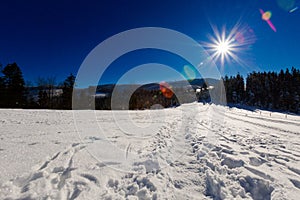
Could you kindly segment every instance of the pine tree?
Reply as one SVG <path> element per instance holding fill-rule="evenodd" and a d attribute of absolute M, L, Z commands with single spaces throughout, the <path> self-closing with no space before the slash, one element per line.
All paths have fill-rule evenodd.
<path fill-rule="evenodd" d="M 0 107 L 4 107 L 5 102 L 4 101 L 5 89 L 4 78 L 2 77 L 0 77 Z"/>
<path fill-rule="evenodd" d="M 4 106 L 13 108 L 20 107 L 24 107 L 25 103 L 26 100 L 24 95 L 25 89 L 24 84 L 25 86 L 25 81 L 24 81 L 22 72 L 21 70 L 16 63 L 12 63 L 14 64 L 8 64 L 2 71 L 3 75 L 4 91 L 3 99 L 4 97 Z"/>
<path fill-rule="evenodd" d="M 238 73 L 236 77 L 235 76 L 236 81 L 234 82 L 236 82 L 235 87 L 236 87 L 235 91 L 236 89 L 237 99 L 237 103 L 242 103 L 244 100 L 245 93 L 244 89 L 245 89 L 244 83 L 244 79 L 243 76 L 242 76 Z"/>
<path fill-rule="evenodd" d="M 72 74 L 70 74 L 65 80 L 63 84 L 63 92 L 62 96 L 63 108 L 66 109 L 72 109 L 72 97 L 73 89 L 75 82 L 75 76 Z"/>

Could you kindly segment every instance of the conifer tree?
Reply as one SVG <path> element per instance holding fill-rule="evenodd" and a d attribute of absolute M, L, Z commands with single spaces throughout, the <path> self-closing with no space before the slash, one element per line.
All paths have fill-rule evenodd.
<path fill-rule="evenodd" d="M 71 109 L 72 107 L 72 97 L 73 89 L 75 82 L 75 76 L 72 74 L 70 74 L 65 80 L 63 84 L 63 91 L 62 98 L 63 106 L 61 106 L 65 109 Z"/>
<path fill-rule="evenodd" d="M 2 81 L 3 93 L 3 103 L 5 107 L 16 108 L 24 107 L 26 100 L 24 95 L 25 89 L 24 84 L 25 86 L 25 81 L 24 81 L 22 72 L 18 65 L 15 63 L 11 64 L 8 64 L 2 71 L 3 77 L 1 83 Z"/>

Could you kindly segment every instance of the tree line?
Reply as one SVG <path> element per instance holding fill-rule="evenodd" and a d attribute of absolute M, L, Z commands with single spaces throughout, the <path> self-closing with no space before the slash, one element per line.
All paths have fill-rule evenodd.
<path fill-rule="evenodd" d="M 253 72 L 247 75 L 246 80 L 239 74 L 230 77 L 226 76 L 223 79 L 226 92 L 227 101 L 228 103 L 239 104 L 258 107 L 264 109 L 269 109 L 292 112 L 295 113 L 300 113 L 300 70 L 293 67 L 291 69 L 281 70 L 279 73 L 275 72 Z"/>
<path fill-rule="evenodd" d="M 248 74 L 246 78 L 239 74 L 230 77 L 226 76 L 222 78 L 225 87 L 227 103 L 232 104 L 239 104 L 258 107 L 264 109 L 273 109 L 292 112 L 296 113 L 300 113 L 300 70 L 293 67 L 291 70 L 287 69 L 279 72 L 253 72 Z M 0 68 L 1 73 L 0 78 L 0 108 L 7 108 L 56 109 L 72 109 L 72 97 L 73 87 L 75 83 L 75 76 L 71 74 L 60 84 L 56 83 L 55 77 L 42 78 L 38 78 L 35 86 L 25 82 L 21 69 L 16 63 L 12 63 Z M 163 107 L 177 106 L 179 102 L 175 94 L 186 92 L 183 88 L 179 88 L 169 99 L 158 90 L 152 91 L 141 89 L 137 90 L 132 96 L 129 102 L 129 109 L 150 109 L 154 104 L 159 104 Z M 111 109 L 111 96 L 95 99 L 96 109 Z M 206 99 L 208 92 L 205 83 L 201 88 L 205 88 L 204 93 L 196 94 L 199 101 Z M 89 98 L 95 98 L 95 96 L 88 91 L 92 88 L 88 88 L 79 94 Z M 83 110 L 93 107 L 90 105 L 82 105 Z M 188 96 L 186 94 L 178 96 Z M 190 100 L 184 100 L 186 103 Z"/>
<path fill-rule="evenodd" d="M 21 70 L 19 66 L 15 63 L 12 63 L 0 68 L 1 73 L 0 80 L 0 108 L 27 108 L 36 109 L 40 108 L 47 109 L 71 109 L 72 105 L 72 93 L 73 87 L 75 80 L 75 76 L 71 74 L 66 78 L 62 84 L 58 85 L 56 83 L 55 77 L 43 78 L 37 78 L 37 86 L 32 86 L 30 83 L 26 84 Z"/>

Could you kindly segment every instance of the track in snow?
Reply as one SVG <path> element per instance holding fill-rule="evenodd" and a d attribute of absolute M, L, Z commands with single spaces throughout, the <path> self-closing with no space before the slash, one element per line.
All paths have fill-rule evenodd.
<path fill-rule="evenodd" d="M 118 118 L 114 118 L 109 111 L 96 111 L 96 120 L 101 127 L 101 134 L 93 129 L 95 120 L 88 118 L 93 111 L 74 111 L 83 117 L 74 124 L 72 112 L 64 111 L 50 111 L 2 110 L 0 114 L 2 130 L 0 134 L 0 152 L 1 160 L 9 165 L 0 165 L 4 172 L 1 176 L 0 199 L 16 199 L 20 198 L 37 199 L 41 198 L 62 199 L 215 199 L 297 199 L 300 195 L 300 117 L 275 113 L 255 112 L 213 105 L 203 105 L 194 103 L 181 106 L 175 109 L 169 109 L 150 111 L 130 111 L 133 121 L 138 125 L 145 126 L 149 125 L 149 112 L 155 116 L 150 124 L 156 127 L 149 129 L 151 134 L 145 133 L 138 137 L 139 131 L 119 127 L 130 122 L 123 111 L 114 111 Z M 22 162 L 12 158 L 15 154 Z M 119 126 L 115 124 L 116 119 L 120 120 Z M 79 136 L 74 127 L 80 132 Z M 120 155 L 113 155 L 120 151 Z M 105 149 L 113 147 L 118 149 Z"/>

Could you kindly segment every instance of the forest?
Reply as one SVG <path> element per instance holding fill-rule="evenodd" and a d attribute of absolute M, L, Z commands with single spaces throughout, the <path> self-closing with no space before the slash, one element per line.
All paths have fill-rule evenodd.
<path fill-rule="evenodd" d="M 223 77 L 223 81 L 226 93 L 227 103 L 231 105 L 242 105 L 251 106 L 262 109 L 275 110 L 296 113 L 300 113 L 300 70 L 293 67 L 290 69 L 280 70 L 280 72 L 254 72 L 247 74 L 246 78 L 239 74 L 229 77 L 227 76 Z M 35 87 L 25 82 L 21 68 L 15 63 L 1 67 L 0 84 L 0 108 L 7 108 L 42 109 L 72 109 L 72 93 L 75 82 L 75 76 L 71 73 L 61 84 L 57 84 L 55 77 L 41 78 L 40 76 L 36 81 Z M 165 87 L 161 88 L 158 86 L 151 90 L 143 88 L 136 90 L 130 99 L 128 109 L 148 109 L 152 106 L 158 104 L 165 108 L 179 105 L 180 103 L 176 97 L 176 93 L 172 92 L 172 88 Z M 106 91 L 108 95 L 98 98 L 94 94 L 90 94 L 91 87 L 82 91 L 82 95 L 86 95 L 90 98 L 96 98 L 95 103 L 95 109 L 107 110 L 111 110 L 111 93 L 114 87 L 110 88 L 110 90 Z M 193 87 L 196 93 L 196 87 L 201 88 L 201 93 L 196 94 L 196 100 L 204 102 L 209 102 L 209 93 L 208 86 L 204 83 L 200 86 Z M 83 105 L 82 108 L 87 109 L 92 108 L 91 105 Z M 97 86 L 96 91 L 102 92 L 101 86 Z M 181 88 L 179 91 L 183 93 L 185 89 Z M 162 89 L 166 91 L 168 95 L 161 91 Z M 123 109 L 122 106 L 117 109 Z"/>
<path fill-rule="evenodd" d="M 282 70 L 278 73 L 274 72 L 253 72 L 247 75 L 246 80 L 239 74 L 230 77 L 226 76 L 223 79 L 226 92 L 227 103 L 238 104 L 253 106 L 264 109 L 269 109 L 273 110 L 286 111 L 296 113 L 300 112 L 300 70 L 293 67 L 290 69 Z"/>

